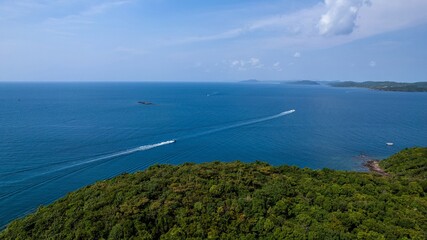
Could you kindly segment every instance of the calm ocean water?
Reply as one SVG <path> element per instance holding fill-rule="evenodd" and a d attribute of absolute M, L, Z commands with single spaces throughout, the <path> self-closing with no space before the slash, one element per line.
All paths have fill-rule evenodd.
<path fill-rule="evenodd" d="M 363 154 L 373 158 L 384 158 L 406 147 L 427 146 L 427 93 L 412 93 L 382 92 L 363 89 L 333 88 L 325 86 L 302 86 L 271 84 L 162 83 L 0 83 L 0 226 L 7 224 L 10 220 L 24 215 L 41 205 L 49 203 L 82 186 L 126 172 L 136 172 L 156 163 L 179 164 L 186 162 L 230 161 L 239 160 L 247 162 L 262 160 L 274 165 L 286 164 L 317 169 L 324 168 L 364 171 L 359 155 Z M 155 105 L 140 105 L 137 101 L 151 101 Z M 276 115 L 295 108 L 296 113 Z M 395 142 L 394 147 L 387 147 L 385 142 Z M 175 143 L 167 142 L 176 139 Z"/>

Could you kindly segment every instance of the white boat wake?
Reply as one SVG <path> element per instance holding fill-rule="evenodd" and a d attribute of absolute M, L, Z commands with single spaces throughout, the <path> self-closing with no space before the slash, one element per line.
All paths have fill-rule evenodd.
<path fill-rule="evenodd" d="M 180 138 L 180 140 L 197 137 L 222 131 L 230 129 L 249 125 L 275 119 L 286 115 L 294 113 L 296 110 L 292 109 L 292 110 L 282 112 L 278 114 L 262 118 L 250 120 L 243 122 L 238 123 L 223 127 L 206 131 L 204 132 L 198 133 L 184 137 Z"/>
<path fill-rule="evenodd" d="M 2 182 L 3 184 L 21 182 L 38 177 L 58 172 L 85 165 L 123 156 L 132 154 L 137 152 L 146 151 L 155 148 L 174 143 L 177 141 L 175 140 L 170 140 L 158 143 L 149 145 L 145 145 L 130 149 L 90 159 L 76 162 L 64 166 L 49 170 L 43 172 L 26 178 L 23 178 L 17 181 L 9 182 Z M 185 136 L 177 140 L 182 140 L 201 136 L 218 132 L 230 129 L 249 125 L 271 120 L 290 114 L 294 113 L 296 111 L 293 109 L 291 110 L 282 112 L 278 114 L 266 117 L 255 119 L 233 124 L 226 126 L 186 136 Z"/>
<path fill-rule="evenodd" d="M 175 140 L 168 140 L 170 141 L 165 141 L 160 143 L 142 146 L 127 150 L 116 153 L 103 156 L 93 159 L 87 161 L 81 162 L 75 164 L 69 165 L 65 167 L 57 169 L 56 171 L 64 170 L 70 168 L 78 166 L 95 162 L 108 159 L 115 158 L 121 156 L 128 155 L 136 152 L 145 151 L 158 147 L 165 145 L 171 144 L 175 142 Z"/>
<path fill-rule="evenodd" d="M 81 162 L 62 167 L 62 168 L 55 169 L 54 171 L 48 172 L 50 173 L 58 171 L 60 171 L 79 166 L 108 159 L 115 158 L 121 156 L 132 154 L 136 152 L 145 151 L 158 147 L 174 143 L 176 141 L 174 140 L 168 140 L 170 141 L 165 141 L 160 143 L 148 145 L 146 145 L 123 151 L 112 154 L 106 155 L 86 161 Z"/>
<path fill-rule="evenodd" d="M 127 150 L 94 158 L 89 160 L 77 162 L 69 165 L 57 168 L 25 178 L 15 181 L 5 182 L 1 182 L 0 185 L 7 185 L 19 183 L 24 182 L 29 180 L 34 181 L 34 179 L 62 171 L 93 163 L 118 157 L 131 154 L 136 152 L 145 151 L 162 146 L 174 143 L 177 141 L 175 140 L 170 140 L 155 144 L 147 145 L 142 146 Z M 46 183 L 56 179 L 62 176 L 66 176 L 67 174 L 64 175 L 56 176 L 40 182 L 33 182 L 33 184 L 29 186 L 24 187 L 13 192 L 0 195 L 0 200 L 12 196 L 21 192 L 37 186 L 42 185 Z"/>
<path fill-rule="evenodd" d="M 138 152 L 145 151 L 177 142 L 174 140 L 170 140 L 154 144 L 141 146 L 123 151 L 94 158 L 77 162 L 72 163 L 68 165 L 45 171 L 41 173 L 37 174 L 31 176 L 26 178 L 22 178 L 17 181 L 9 182 L 0 182 L 0 185 L 7 185 L 11 184 L 20 183 L 28 180 L 32 180 L 33 184 L 21 188 L 13 192 L 7 193 L 0 196 L 0 200 L 20 193 L 21 192 L 37 186 L 45 184 L 48 182 L 53 181 L 59 178 L 80 170 L 87 167 L 82 167 L 70 173 L 66 174 L 61 174 L 39 182 L 33 182 L 33 179 L 36 178 L 66 170 L 98 162 L 115 158 L 122 156 L 129 155 Z M 196 137 L 214 133 L 230 129 L 249 125 L 271 120 L 290 114 L 294 113 L 296 111 L 292 109 L 288 111 L 282 112 L 278 114 L 266 117 L 255 119 L 233 124 L 226 126 L 190 135 L 183 137 L 177 140 L 182 140 Z"/>
<path fill-rule="evenodd" d="M 166 141 L 155 144 L 147 145 L 142 146 L 115 153 L 102 156 L 84 161 L 82 161 L 71 164 L 48 171 L 42 172 L 44 173 L 37 174 L 27 178 L 21 179 L 17 182 L 27 181 L 26 180 L 57 172 L 73 168 L 84 165 L 101 161 L 114 158 L 131 154 L 142 151 L 146 151 L 155 148 L 166 145 L 171 144 L 175 142 L 175 140 L 168 140 L 170 141 Z"/>

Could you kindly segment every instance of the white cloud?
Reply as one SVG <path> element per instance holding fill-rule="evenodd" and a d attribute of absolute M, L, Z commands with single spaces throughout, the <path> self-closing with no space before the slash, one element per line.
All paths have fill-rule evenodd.
<path fill-rule="evenodd" d="M 319 33 L 322 35 L 344 35 L 351 34 L 354 30 L 356 26 L 356 22 L 360 8 L 367 3 L 366 0 L 325 0 L 325 5 L 327 9 L 326 13 L 322 15 L 318 25 L 319 29 Z"/>
<path fill-rule="evenodd" d="M 359 14 L 360 16 L 357 22 L 358 28 L 356 33 L 358 38 L 362 38 L 383 33 L 407 28 L 427 23 L 427 14 L 425 14 L 427 7 L 427 0 L 373 0 L 371 7 L 361 9 Z"/>
<path fill-rule="evenodd" d="M 427 0 L 323 0 L 322 2 L 297 11 L 281 15 L 271 16 L 252 20 L 248 20 L 240 27 L 236 27 L 211 35 L 192 37 L 179 41 L 174 40 L 174 44 L 222 40 L 237 38 L 254 32 L 261 31 L 264 33 L 264 37 L 253 40 L 255 41 L 262 42 L 262 46 L 268 48 L 300 47 L 311 48 L 321 48 L 330 47 L 346 43 L 384 33 L 403 29 L 427 23 L 427 14 L 424 13 L 427 8 Z"/>
<path fill-rule="evenodd" d="M 68 24 L 87 24 L 94 23 L 90 20 L 88 20 L 89 17 L 101 14 L 115 7 L 118 7 L 131 2 L 131 0 L 122 0 L 116 1 L 118 0 L 114 1 L 108 1 L 104 3 L 93 5 L 79 12 L 65 16 L 62 17 L 52 18 L 47 19 L 46 23 L 49 24 L 59 25 Z"/>
<path fill-rule="evenodd" d="M 0 2 L 0 20 L 5 20 L 24 17 L 28 15 L 38 16 L 35 18 L 42 16 L 48 19 L 46 21 L 60 21 L 62 20 L 67 21 L 71 18 L 82 17 L 86 17 L 104 13 L 112 8 L 132 2 L 133 0 L 115 0 L 93 1 L 72 0 L 74 1 L 66 0 L 4 0 Z M 58 13 L 62 13 L 66 11 L 68 15 L 58 17 Z M 67 12 L 67 10 L 71 8 L 73 12 Z M 51 15 L 51 16 L 47 15 L 43 15 L 47 13 Z M 56 12 L 53 14 L 50 12 Z M 50 17 L 53 15 L 56 17 Z"/>
<path fill-rule="evenodd" d="M 280 65 L 280 62 L 275 62 L 273 65 L 273 70 L 275 70 L 281 72 L 283 70 Z"/>
<path fill-rule="evenodd" d="M 57 34 L 55 35 L 70 36 L 75 36 L 76 30 L 80 30 L 84 27 L 92 26 L 95 22 L 94 17 L 98 15 L 104 14 L 113 9 L 132 2 L 134 0 L 113 0 L 109 1 L 106 1 L 102 3 L 94 4 L 85 7 L 79 6 L 79 10 L 73 12 L 63 16 L 57 17 L 50 17 L 44 20 L 42 24 L 42 28 L 47 32 Z M 130 53 L 135 51 L 128 49 L 122 49 L 121 53 L 122 52 L 126 52 Z M 52 4 L 51 8 L 59 7 Z"/>
<path fill-rule="evenodd" d="M 301 53 L 299 52 L 295 52 L 293 56 L 293 57 L 297 58 L 301 57 Z"/>
<path fill-rule="evenodd" d="M 244 62 L 243 62 L 239 60 L 235 60 L 231 62 L 231 66 L 233 67 L 237 66 L 241 65 L 239 66 L 244 66 Z"/>
<path fill-rule="evenodd" d="M 259 59 L 257 58 L 250 58 L 248 62 L 252 67 L 259 68 L 261 68 L 265 65 L 261 64 L 261 63 Z"/>
<path fill-rule="evenodd" d="M 250 58 L 246 60 L 234 60 L 230 62 L 230 66 L 233 68 L 240 70 L 247 70 L 248 68 L 252 68 L 254 69 L 259 68 L 263 68 L 264 66 L 265 65 L 261 63 L 260 59 L 253 57 Z"/>
<path fill-rule="evenodd" d="M 371 60 L 369 63 L 369 66 L 372 67 L 376 67 L 377 63 L 375 61 Z"/>
<path fill-rule="evenodd" d="M 211 35 L 203 36 L 190 37 L 179 40 L 175 40 L 172 42 L 167 44 L 185 44 L 198 42 L 213 41 L 227 39 L 235 38 L 241 35 L 244 31 L 243 29 L 237 28 L 236 29 L 232 29 L 221 33 Z"/>
<path fill-rule="evenodd" d="M 240 27 L 233 28 L 209 35 L 196 36 L 180 39 L 167 43 L 168 45 L 172 44 L 187 44 L 197 42 L 213 41 L 231 39 L 237 38 L 246 34 L 253 32 L 266 30 L 269 32 L 282 35 L 282 34 L 291 35 L 310 34 L 316 31 L 315 27 L 321 14 L 323 9 L 321 5 L 318 4 L 311 8 L 301 10 L 297 12 L 284 15 L 265 17 L 267 18 L 258 19 L 250 21 Z"/>
<path fill-rule="evenodd" d="M 232 62 L 231 60 L 230 66 L 235 69 L 242 70 L 240 71 L 245 70 L 246 70 L 246 66 L 245 68 L 246 62 L 242 60 L 233 60 Z"/>

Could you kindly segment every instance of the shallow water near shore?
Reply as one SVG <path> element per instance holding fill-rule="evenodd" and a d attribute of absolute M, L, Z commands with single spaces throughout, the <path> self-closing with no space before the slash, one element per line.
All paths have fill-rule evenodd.
<path fill-rule="evenodd" d="M 80 187 L 126 172 L 142 170 L 154 164 L 180 164 L 186 162 L 230 161 L 239 160 L 247 162 L 259 160 L 275 165 L 287 164 L 316 169 L 327 168 L 346 170 L 365 171 L 359 158 L 361 154 L 377 159 L 384 158 L 406 147 L 427 146 L 427 93 L 382 92 L 363 89 L 335 88 L 324 86 L 302 86 L 279 84 L 197 83 L 28 83 L 24 84 L 0 83 L 0 227 L 42 205 L 49 203 Z M 138 101 L 152 102 L 152 105 L 139 104 Z M 394 142 L 394 146 L 387 147 L 385 142 Z M 297 111 L 287 114 L 281 114 L 292 109 Z"/>

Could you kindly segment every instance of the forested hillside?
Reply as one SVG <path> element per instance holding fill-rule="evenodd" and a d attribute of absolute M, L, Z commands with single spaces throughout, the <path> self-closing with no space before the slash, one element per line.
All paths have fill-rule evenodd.
<path fill-rule="evenodd" d="M 385 160 L 380 162 L 380 165 L 390 173 L 394 174 L 398 176 L 404 176 L 414 178 L 418 178 L 421 180 L 427 180 L 427 148 L 420 148 L 416 148 L 406 149 L 392 156 Z"/>
<path fill-rule="evenodd" d="M 287 166 L 273 167 L 267 164 L 259 162 L 247 164 L 239 162 L 225 163 L 217 162 L 201 164 L 185 164 L 180 166 L 160 165 L 153 166 L 144 171 L 132 174 L 124 174 L 109 180 L 102 181 L 74 192 L 48 206 L 40 208 L 33 214 L 11 223 L 6 230 L 0 233 L 0 239 L 266 239 L 427 239 L 427 188 L 425 174 L 413 169 L 426 167 L 426 148 L 418 148 L 403 151 L 380 164 L 393 174 L 389 177 L 366 173 L 325 170 L 313 170 Z"/>

